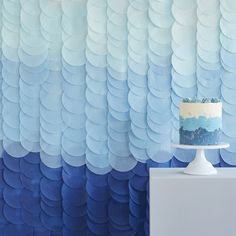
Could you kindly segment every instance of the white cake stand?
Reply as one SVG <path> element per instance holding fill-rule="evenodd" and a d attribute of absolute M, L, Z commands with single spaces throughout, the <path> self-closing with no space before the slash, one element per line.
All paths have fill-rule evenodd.
<path fill-rule="evenodd" d="M 210 149 L 217 149 L 228 148 L 230 144 L 224 143 L 221 144 L 217 145 L 203 145 L 205 146 L 197 145 L 188 145 L 176 144 L 172 144 L 172 146 L 176 148 L 187 149 L 196 149 L 196 153 L 195 158 L 192 162 L 191 161 L 184 171 L 184 173 L 192 175 L 210 175 L 215 174 L 218 172 L 217 171 L 209 161 L 208 162 L 205 156 L 205 150 Z"/>

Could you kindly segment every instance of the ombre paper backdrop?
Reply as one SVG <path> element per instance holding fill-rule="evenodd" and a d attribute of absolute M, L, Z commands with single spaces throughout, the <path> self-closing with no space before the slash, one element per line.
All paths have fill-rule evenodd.
<path fill-rule="evenodd" d="M 82 236 L 89 235 L 140 236 L 149 235 L 148 186 L 148 170 L 150 166 L 163 167 L 186 166 L 193 157 L 195 152 L 170 149 L 171 142 L 178 143 L 178 103 L 185 97 L 221 97 L 223 104 L 223 140 L 232 144 L 228 150 L 206 152 L 208 159 L 216 166 L 236 166 L 236 0 L 82 0 L 0 0 L 1 8 L 1 58 L 0 137 L 1 141 L 0 178 L 0 235 L 45 236 L 49 235 Z"/>

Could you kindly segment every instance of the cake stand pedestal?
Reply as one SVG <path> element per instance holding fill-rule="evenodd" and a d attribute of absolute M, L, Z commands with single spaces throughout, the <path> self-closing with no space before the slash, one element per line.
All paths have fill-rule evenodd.
<path fill-rule="evenodd" d="M 230 144 L 224 143 L 221 144 L 217 145 L 188 145 L 176 144 L 172 144 L 172 146 L 176 148 L 187 149 L 196 149 L 196 154 L 195 159 L 191 162 L 189 164 L 184 171 L 184 173 L 192 175 L 208 175 L 217 174 L 217 171 L 209 161 L 208 162 L 205 156 L 205 150 L 210 149 L 217 149 L 228 148 Z"/>

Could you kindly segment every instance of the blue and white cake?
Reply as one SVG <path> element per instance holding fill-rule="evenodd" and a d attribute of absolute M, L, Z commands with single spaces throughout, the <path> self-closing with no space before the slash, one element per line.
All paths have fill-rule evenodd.
<path fill-rule="evenodd" d="M 214 145 L 219 144 L 220 140 L 220 135 L 222 127 L 222 104 L 219 99 L 212 98 L 214 99 L 204 99 L 200 100 L 196 99 L 184 99 L 180 106 L 180 112 L 179 116 L 180 120 L 180 128 L 179 130 L 180 144 L 191 145 Z"/>

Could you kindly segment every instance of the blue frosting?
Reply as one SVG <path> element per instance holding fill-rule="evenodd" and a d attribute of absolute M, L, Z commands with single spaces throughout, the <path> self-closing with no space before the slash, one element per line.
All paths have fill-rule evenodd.
<path fill-rule="evenodd" d="M 207 131 L 204 129 L 200 128 L 196 130 L 192 131 L 183 130 L 183 128 L 182 127 L 179 131 L 180 137 L 180 144 L 191 145 L 214 145 L 219 143 L 220 142 L 220 138 L 221 130 L 219 129 L 215 130 L 212 132 Z"/>
<path fill-rule="evenodd" d="M 193 118 L 184 118 L 180 116 L 180 127 L 187 131 L 194 131 L 200 128 L 207 130 L 205 131 L 213 132 L 214 130 L 221 129 L 222 127 L 222 118 L 218 117 L 207 118 L 202 116 L 200 116 L 197 118 L 191 117 Z"/>

